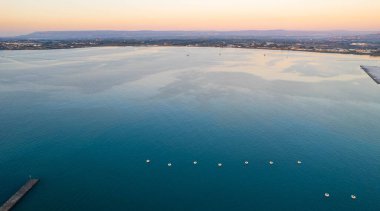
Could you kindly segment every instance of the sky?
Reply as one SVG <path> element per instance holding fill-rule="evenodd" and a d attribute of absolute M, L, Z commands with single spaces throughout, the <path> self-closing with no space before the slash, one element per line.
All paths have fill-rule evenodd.
<path fill-rule="evenodd" d="M 380 31 L 380 0 L 0 0 L 0 36 L 9 36 L 39 31 L 66 30 L 247 30 L 274 29 L 297 30 L 343 30 Z"/>

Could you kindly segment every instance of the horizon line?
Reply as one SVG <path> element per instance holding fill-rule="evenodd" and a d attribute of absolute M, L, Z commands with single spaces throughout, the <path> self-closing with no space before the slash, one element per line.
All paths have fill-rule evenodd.
<path fill-rule="evenodd" d="M 187 30 L 183 29 L 175 30 L 177 29 L 167 30 L 144 29 L 139 30 L 127 29 L 123 30 L 113 29 L 85 29 L 81 30 L 77 29 L 59 30 L 38 30 L 26 33 L 22 33 L 13 35 L 0 35 L 0 38 L 7 38 L 30 35 L 34 33 L 49 32 L 108 32 L 163 32 L 238 32 L 261 31 L 278 31 L 301 32 L 361 32 L 380 33 L 380 29 L 374 30 L 365 30 L 361 29 L 357 30 L 353 29 L 326 29 L 316 30 L 318 29 L 313 30 L 291 29 L 245 29 L 227 30 L 207 29 L 203 29 Z"/>

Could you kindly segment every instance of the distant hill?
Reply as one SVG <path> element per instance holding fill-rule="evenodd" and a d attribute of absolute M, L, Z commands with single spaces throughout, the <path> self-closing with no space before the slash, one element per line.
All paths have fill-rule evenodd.
<path fill-rule="evenodd" d="M 354 37 L 354 39 L 361 40 L 371 41 L 375 41 L 380 42 L 380 33 L 376 33 L 378 34 L 372 34 L 362 35 L 358 35 Z"/>
<path fill-rule="evenodd" d="M 42 31 L 20 36 L 13 37 L 13 39 L 47 40 L 75 40 L 98 39 L 185 39 L 208 38 L 265 38 L 282 39 L 280 38 L 297 39 L 325 38 L 346 36 L 350 37 L 371 36 L 380 36 L 378 35 L 373 35 L 379 32 L 347 31 L 298 31 L 276 30 L 247 30 L 245 31 Z"/>

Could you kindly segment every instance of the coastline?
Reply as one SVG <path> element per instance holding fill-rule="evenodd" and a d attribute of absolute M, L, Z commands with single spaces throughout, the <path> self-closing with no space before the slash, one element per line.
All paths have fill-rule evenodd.
<path fill-rule="evenodd" d="M 329 50 L 319 50 L 297 49 L 282 48 L 262 47 L 253 47 L 231 46 L 219 46 L 197 45 L 160 45 L 156 44 L 152 45 L 124 45 L 118 44 L 120 45 L 92 45 L 61 47 L 46 48 L 42 47 L 23 47 L 11 49 L 4 49 L 0 48 L 0 52 L 3 51 L 16 51 L 29 50 L 33 51 L 38 50 L 54 50 L 75 49 L 86 48 L 109 47 L 188 47 L 211 48 L 220 48 L 239 49 L 243 49 L 264 50 L 279 51 L 302 52 L 318 53 L 327 54 L 333 54 L 352 55 L 365 56 L 376 57 L 376 58 L 380 57 L 380 53 L 373 54 L 367 53 L 348 52 L 344 52 Z"/>

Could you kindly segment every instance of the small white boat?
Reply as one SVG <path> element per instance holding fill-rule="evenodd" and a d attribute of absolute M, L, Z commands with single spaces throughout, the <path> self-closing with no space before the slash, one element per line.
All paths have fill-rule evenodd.
<path fill-rule="evenodd" d="M 172 166 L 172 163 L 169 163 L 167 164 L 169 168 L 170 167 Z"/>
<path fill-rule="evenodd" d="M 330 198 L 330 194 L 329 193 L 325 193 L 324 196 L 328 198 L 329 196 Z"/>
<path fill-rule="evenodd" d="M 269 161 L 269 164 L 272 165 L 275 163 L 273 161 Z"/>
<path fill-rule="evenodd" d="M 351 195 L 351 198 L 354 200 L 357 198 L 356 195 Z"/>
<path fill-rule="evenodd" d="M 197 161 L 193 161 L 193 164 L 196 165 L 197 165 L 198 162 Z"/>
<path fill-rule="evenodd" d="M 146 163 L 150 163 L 151 162 L 148 158 L 148 160 L 146 160 Z"/>
<path fill-rule="evenodd" d="M 244 164 L 247 165 L 250 163 L 247 161 L 245 161 Z"/>
<path fill-rule="evenodd" d="M 298 160 L 297 163 L 298 164 L 302 164 L 302 161 Z"/>
<path fill-rule="evenodd" d="M 218 163 L 218 167 L 222 167 L 222 163 Z"/>

